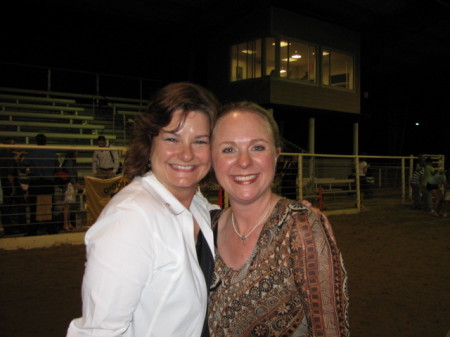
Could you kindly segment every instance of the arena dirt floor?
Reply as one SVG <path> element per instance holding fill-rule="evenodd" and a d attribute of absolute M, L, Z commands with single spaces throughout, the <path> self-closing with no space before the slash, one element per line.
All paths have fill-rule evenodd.
<path fill-rule="evenodd" d="M 349 278 L 351 337 L 445 337 L 450 328 L 450 219 L 433 217 L 423 212 L 411 209 L 395 200 L 389 203 L 380 203 L 368 200 L 367 207 L 360 214 L 329 216 L 346 264 Z M 80 289 L 85 259 L 84 246 L 67 244 L 58 247 L 21 250 L 0 250 L 0 337 L 63 337 L 71 319 L 80 315 Z"/>

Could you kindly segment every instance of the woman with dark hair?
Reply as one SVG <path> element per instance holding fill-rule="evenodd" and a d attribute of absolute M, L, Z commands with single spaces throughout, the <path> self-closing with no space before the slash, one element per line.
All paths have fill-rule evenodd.
<path fill-rule="evenodd" d="M 86 234 L 87 260 L 82 289 L 83 316 L 71 322 L 67 336 L 200 336 L 204 327 L 207 304 L 207 287 L 197 249 L 203 250 L 202 259 L 207 251 L 212 260 L 213 236 L 210 226 L 210 205 L 198 189 L 198 183 L 210 172 L 210 132 L 215 121 L 218 104 L 214 96 L 204 88 L 190 83 L 175 83 L 162 88 L 149 103 L 148 111 L 138 117 L 124 164 L 124 175 L 133 180 L 111 199 L 95 223 Z M 201 243 L 201 248 L 195 246 Z"/>
<path fill-rule="evenodd" d="M 209 305 L 209 324 L 211 336 L 290 336 L 305 337 L 314 336 L 341 337 L 348 336 L 348 302 L 346 285 L 347 277 L 331 226 L 323 215 L 297 201 L 284 198 L 272 192 L 272 187 L 278 158 L 281 151 L 278 128 L 271 114 L 260 106 L 249 102 L 239 102 L 224 107 L 219 114 L 213 132 L 211 147 L 213 167 L 218 181 L 228 195 L 231 207 L 218 212 L 212 222 L 217 247 L 215 265 Z"/>

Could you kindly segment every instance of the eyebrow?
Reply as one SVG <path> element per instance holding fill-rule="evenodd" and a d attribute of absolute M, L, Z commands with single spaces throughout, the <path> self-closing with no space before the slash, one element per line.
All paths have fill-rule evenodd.
<path fill-rule="evenodd" d="M 161 130 L 160 134 L 163 135 L 161 134 L 166 134 L 178 136 L 179 134 L 179 132 L 177 131 L 169 131 Z M 204 134 L 206 135 L 199 135 L 195 136 L 196 140 L 198 138 L 210 138 L 210 135 L 208 134 Z"/>
<path fill-rule="evenodd" d="M 266 144 L 270 144 L 271 142 L 271 141 L 263 139 L 255 139 L 250 142 L 250 145 L 252 145 L 259 142 L 262 142 Z M 226 140 L 217 144 L 220 146 L 227 145 L 231 145 L 236 144 L 236 142 L 232 140 Z"/>

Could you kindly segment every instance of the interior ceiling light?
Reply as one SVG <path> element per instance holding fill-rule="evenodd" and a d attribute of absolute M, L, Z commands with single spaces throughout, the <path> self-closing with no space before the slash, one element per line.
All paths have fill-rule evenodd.
<path fill-rule="evenodd" d="M 241 52 L 245 54 L 256 54 L 256 51 L 252 50 L 242 50 Z"/>
<path fill-rule="evenodd" d="M 298 60 L 298 58 L 294 58 L 293 56 L 289 58 L 289 62 L 293 62 Z M 288 59 L 287 58 L 283 58 L 282 61 L 284 62 L 288 62 Z"/>
<path fill-rule="evenodd" d="M 287 46 L 291 44 L 287 42 L 289 41 L 280 41 L 280 47 L 287 47 Z M 274 46 L 277 44 L 273 43 L 271 44 Z"/>
<path fill-rule="evenodd" d="M 296 50 L 293 55 L 291 57 L 295 59 L 299 59 L 303 56 L 300 54 L 299 54 Z"/>
<path fill-rule="evenodd" d="M 330 54 L 329 51 L 323 51 L 322 54 L 324 56 L 328 56 Z"/>
<path fill-rule="evenodd" d="M 280 73 L 286 73 L 286 70 L 284 69 L 282 69 L 281 68 Z"/>

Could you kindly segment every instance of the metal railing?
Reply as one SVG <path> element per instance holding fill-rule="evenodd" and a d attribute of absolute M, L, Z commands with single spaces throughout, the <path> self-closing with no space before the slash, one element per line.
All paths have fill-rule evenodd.
<path fill-rule="evenodd" d="M 279 159 L 273 186 L 274 192 L 291 199 L 308 200 L 328 214 L 359 212 L 365 199 L 396 199 L 405 204 L 411 199 L 411 188 L 408 182 L 418 157 L 368 156 L 363 156 L 370 166 L 364 184 L 359 175 L 359 162 L 362 158 L 358 156 L 297 153 L 282 153 Z M 17 190 L 13 198 L 7 194 L 12 192 L 6 186 L 2 186 L 3 194 L 1 208 L 2 228 L 8 235 L 25 235 L 30 227 L 45 224 L 46 228 L 39 228 L 41 234 L 58 232 L 62 231 L 62 224 L 64 220 L 64 195 L 67 185 L 59 184 L 51 177 L 39 177 L 48 178 L 51 197 L 47 203 L 47 209 L 51 209 L 51 216 L 41 220 L 36 220 L 38 202 L 37 197 L 30 192 L 47 186 L 34 186 L 29 190 L 29 182 L 35 177 L 29 176 L 19 157 L 17 163 L 16 185 Z M 51 145 L 44 148 L 55 150 L 61 163 L 68 151 L 77 151 L 77 167 L 79 183 L 83 186 L 84 179 L 92 174 L 92 156 L 94 150 L 105 149 L 94 146 L 61 146 Z M 70 215 L 77 231 L 85 231 L 88 227 L 86 220 L 85 191 L 80 189 L 75 201 L 70 208 Z M 25 152 L 42 146 L 18 144 L 11 145 L 1 144 L 0 170 L 7 173 L 4 151 Z M 210 202 L 227 206 L 227 195 L 220 190 L 218 185 L 210 185 L 202 189 Z M 443 169 L 444 155 L 427 155 L 433 159 L 433 165 L 438 169 Z M 126 151 L 126 147 L 109 147 L 107 150 Z M 42 184 L 42 180 L 33 179 Z M 2 175 L 2 183 L 6 180 Z"/>
<path fill-rule="evenodd" d="M 2 232 L 6 235 L 25 235 L 54 234 L 64 231 L 64 222 L 70 222 L 77 231 L 83 231 L 87 228 L 86 215 L 86 195 L 83 187 L 85 178 L 92 175 L 92 158 L 94 150 L 115 151 L 122 153 L 127 149 L 123 147 L 72 146 L 64 146 L 50 145 L 42 146 L 22 144 L 0 144 L 0 162 L 1 180 L 0 209 Z M 55 173 L 65 169 L 61 166 L 68 153 L 77 153 L 73 170 L 64 170 L 70 174 L 64 179 L 55 175 Z M 53 150 L 57 158 L 28 158 L 26 153 L 36 149 Z M 70 177 L 78 184 L 72 184 L 74 188 L 70 190 L 74 195 L 68 196 Z"/>
<path fill-rule="evenodd" d="M 306 199 L 314 203 L 318 207 L 329 213 L 350 213 L 359 211 L 365 199 L 382 198 L 397 198 L 403 203 L 410 202 L 412 195 L 412 191 L 409 181 L 418 158 L 414 156 L 367 156 L 296 153 L 283 153 L 280 157 L 275 178 L 274 190 L 280 194 L 292 199 L 302 200 Z M 437 154 L 423 155 L 432 158 L 434 167 L 440 170 L 444 168 L 445 156 Z M 363 178 L 359 173 L 359 164 L 360 160 L 365 160 L 369 166 L 367 173 Z"/>

